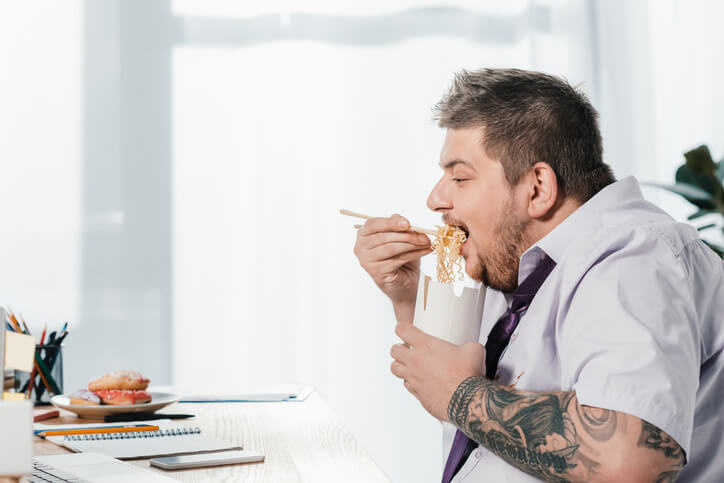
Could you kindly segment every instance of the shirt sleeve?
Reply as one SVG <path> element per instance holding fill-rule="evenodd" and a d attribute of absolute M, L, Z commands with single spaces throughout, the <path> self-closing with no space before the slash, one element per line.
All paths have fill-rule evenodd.
<path fill-rule="evenodd" d="M 575 391 L 580 403 L 630 414 L 655 425 L 670 435 L 688 454 L 692 436 L 696 394 L 698 386 L 700 349 L 696 311 L 686 270 L 677 253 L 666 240 L 641 230 L 633 232 L 621 248 L 604 254 L 587 272 L 574 292 L 559 328 L 558 338 L 564 383 Z"/>

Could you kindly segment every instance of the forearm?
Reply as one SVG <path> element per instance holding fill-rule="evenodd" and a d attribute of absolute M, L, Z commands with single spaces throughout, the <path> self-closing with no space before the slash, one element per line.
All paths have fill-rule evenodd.
<path fill-rule="evenodd" d="M 628 414 L 580 405 L 574 392 L 536 393 L 524 392 L 477 377 L 471 377 L 461 383 L 451 398 L 448 408 L 448 418 L 474 440 L 519 469 L 544 480 L 560 482 L 571 481 L 673 481 L 684 462 L 684 455 L 677 443 L 656 427 Z"/>

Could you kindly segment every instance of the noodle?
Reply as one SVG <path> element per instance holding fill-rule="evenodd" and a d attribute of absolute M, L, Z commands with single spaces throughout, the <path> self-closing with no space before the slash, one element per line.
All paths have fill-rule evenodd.
<path fill-rule="evenodd" d="M 437 230 L 437 236 L 432 243 L 432 247 L 437 257 L 437 278 L 440 283 L 453 283 L 456 278 L 463 281 L 463 269 L 461 263 L 461 248 L 466 239 L 465 232 L 456 227 L 445 225 L 443 226 L 436 226 Z"/>

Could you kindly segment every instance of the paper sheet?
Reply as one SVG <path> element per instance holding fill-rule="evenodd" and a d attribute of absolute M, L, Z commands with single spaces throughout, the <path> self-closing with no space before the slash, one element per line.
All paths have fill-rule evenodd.
<path fill-rule="evenodd" d="M 35 338 L 30 335 L 25 335 L 5 330 L 5 367 L 27 372 L 31 372 L 33 367 L 33 363 L 35 352 Z"/>

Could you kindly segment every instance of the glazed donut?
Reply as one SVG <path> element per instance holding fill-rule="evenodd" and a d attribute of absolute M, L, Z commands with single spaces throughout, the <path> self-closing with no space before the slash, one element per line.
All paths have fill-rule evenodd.
<path fill-rule="evenodd" d="M 70 403 L 74 405 L 101 405 L 101 400 L 99 396 L 89 390 L 85 389 L 81 389 L 74 392 L 69 395 Z"/>
<path fill-rule="evenodd" d="M 101 399 L 104 404 L 113 405 L 126 405 L 141 404 L 151 402 L 152 397 L 148 392 L 141 390 L 115 390 L 100 390 L 95 392 Z"/>
<path fill-rule="evenodd" d="M 110 372 L 99 378 L 92 381 L 88 384 L 88 389 L 94 392 L 102 390 L 145 390 L 148 386 L 150 380 L 145 378 L 139 373 L 134 371 L 120 370 Z"/>

